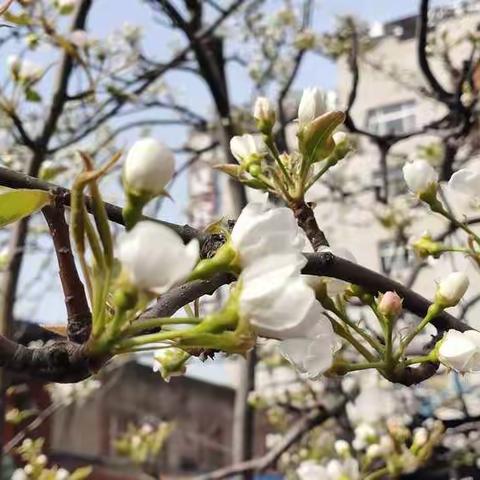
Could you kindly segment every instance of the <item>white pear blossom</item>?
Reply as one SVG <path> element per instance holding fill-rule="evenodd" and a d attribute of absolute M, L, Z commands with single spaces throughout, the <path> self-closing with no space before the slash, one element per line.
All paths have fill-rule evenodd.
<path fill-rule="evenodd" d="M 284 338 L 284 332 L 299 326 L 308 315 L 312 306 L 316 302 L 313 290 L 305 283 L 300 274 L 300 268 L 306 263 L 302 256 L 296 254 L 269 255 L 256 261 L 243 270 L 240 278 L 242 287 L 239 301 L 241 313 L 247 317 L 252 325 L 256 328 L 260 335 Z"/>
<path fill-rule="evenodd" d="M 266 146 L 260 135 L 245 134 L 240 136 L 234 136 L 230 141 L 230 149 L 232 154 L 239 163 L 241 163 L 252 157 L 263 157 L 266 153 Z"/>
<path fill-rule="evenodd" d="M 283 336 L 289 336 L 280 343 L 280 351 L 287 360 L 294 365 L 304 378 L 314 379 L 318 377 L 332 366 L 333 360 L 333 356 L 339 345 L 335 337 L 333 329 L 327 318 L 323 316 L 323 309 L 316 300 L 312 305 L 307 315 L 301 324 L 296 328 L 283 333 Z"/>
<path fill-rule="evenodd" d="M 469 330 L 464 332 L 460 332 L 456 330 L 448 330 L 441 341 L 438 353 L 438 357 L 441 363 L 450 368 L 463 373 L 480 371 L 480 332 L 473 330 Z"/>
<path fill-rule="evenodd" d="M 301 252 L 305 245 L 304 240 L 291 209 L 284 207 L 272 207 L 267 204 L 257 203 L 249 203 L 242 211 L 236 222 L 231 234 L 232 243 L 239 255 L 242 266 L 246 266 L 268 255 L 275 254 Z"/>
<path fill-rule="evenodd" d="M 141 195 L 158 196 L 164 192 L 166 186 L 173 176 L 175 167 L 175 161 L 172 152 L 162 143 L 152 138 L 146 138 L 136 141 L 128 152 L 124 167 L 124 180 L 126 187 L 134 193 Z"/>
<path fill-rule="evenodd" d="M 303 461 L 299 466 L 296 471 L 297 477 L 298 475 L 299 480 L 312 480 L 327 479 L 327 472 L 325 467 L 313 461 Z"/>
<path fill-rule="evenodd" d="M 469 280 L 465 273 L 461 272 L 452 272 L 438 284 L 436 295 L 436 300 L 445 306 L 454 306 L 460 301 L 468 288 L 469 284 Z"/>
<path fill-rule="evenodd" d="M 322 93 L 317 87 L 313 88 L 308 88 L 304 89 L 300 102 L 298 112 L 299 129 L 300 129 L 306 126 L 316 118 L 325 112 L 326 108 Z"/>
<path fill-rule="evenodd" d="M 448 183 L 450 189 L 461 194 L 466 195 L 478 200 L 480 197 L 480 171 L 469 168 L 465 168 L 457 171 L 451 177 Z"/>
<path fill-rule="evenodd" d="M 409 189 L 414 193 L 419 194 L 425 191 L 430 187 L 438 182 L 438 175 L 434 168 L 425 160 L 416 160 L 416 161 L 405 164 L 403 168 L 403 175 Z"/>
<path fill-rule="evenodd" d="M 174 285 L 186 279 L 199 259 L 199 247 L 198 240 L 194 239 L 185 245 L 180 237 L 170 229 L 160 224 L 149 221 L 141 221 L 130 231 L 121 236 L 118 249 L 118 257 L 133 283 L 137 288 L 159 294 L 166 292 Z"/>

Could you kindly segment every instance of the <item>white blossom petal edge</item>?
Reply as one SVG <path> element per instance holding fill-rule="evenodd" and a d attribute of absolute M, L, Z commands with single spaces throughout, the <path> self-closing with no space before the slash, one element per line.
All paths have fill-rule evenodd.
<path fill-rule="evenodd" d="M 167 291 L 174 285 L 186 279 L 199 259 L 199 241 L 195 239 L 185 245 L 179 236 L 169 228 L 157 223 L 149 221 L 141 221 L 133 229 L 120 237 L 118 251 L 118 258 L 128 273 L 132 282 L 140 289 L 150 291 L 157 294 L 161 294 Z"/>
<path fill-rule="evenodd" d="M 473 330 L 469 330 L 464 332 L 460 332 L 456 330 L 448 330 L 441 342 L 438 354 L 440 362 L 446 366 L 462 373 L 480 371 L 480 332 Z"/>
<path fill-rule="evenodd" d="M 452 175 L 448 183 L 450 189 L 459 193 L 470 196 L 476 198 L 480 198 L 480 171 L 475 170 L 466 168 L 459 170 Z"/>
<path fill-rule="evenodd" d="M 285 207 L 272 207 L 268 204 L 256 203 L 249 203 L 242 211 L 231 233 L 231 238 L 233 245 L 238 252 L 242 266 L 246 266 L 270 254 L 291 253 L 302 252 L 305 245 L 304 238 L 299 233 L 299 229 L 292 211 Z"/>

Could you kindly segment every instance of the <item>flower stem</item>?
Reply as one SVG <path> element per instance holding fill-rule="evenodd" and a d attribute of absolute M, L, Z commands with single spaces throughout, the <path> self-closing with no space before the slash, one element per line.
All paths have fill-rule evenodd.
<path fill-rule="evenodd" d="M 473 238 L 478 245 L 480 245 L 480 237 L 467 225 L 460 221 L 456 219 L 452 213 L 446 210 L 443 206 L 440 201 L 429 203 L 431 208 L 434 212 L 438 213 L 448 219 L 454 226 L 463 230 Z"/>
<path fill-rule="evenodd" d="M 407 366 L 417 364 L 434 361 L 434 359 L 431 354 L 427 354 L 429 355 L 419 356 L 415 356 L 408 359 L 404 362 L 403 361 L 403 365 Z"/>
<path fill-rule="evenodd" d="M 372 337 L 363 329 L 356 324 L 351 320 L 350 320 L 346 314 L 342 313 L 339 309 L 335 309 L 334 313 L 346 324 L 351 328 L 374 348 L 378 353 L 383 354 L 384 350 L 380 343 Z"/>
<path fill-rule="evenodd" d="M 348 363 L 335 363 L 334 367 L 338 366 L 343 369 L 343 368 L 349 372 L 353 371 L 357 371 L 369 369 L 381 369 L 385 368 L 385 363 L 381 361 L 382 362 L 370 362 Z"/>
<path fill-rule="evenodd" d="M 309 181 L 305 187 L 304 191 L 306 192 L 330 169 L 332 165 L 327 161 L 325 161 L 325 165 L 323 165 L 319 172 L 312 178 Z"/>
<path fill-rule="evenodd" d="M 280 154 L 271 135 L 267 135 L 265 138 L 265 143 L 271 155 L 277 163 L 285 178 L 288 183 L 293 186 L 294 184 L 293 180 L 282 161 L 280 158 Z"/>
<path fill-rule="evenodd" d="M 335 333 L 345 339 L 361 354 L 369 361 L 372 362 L 375 360 L 375 356 L 365 347 L 363 346 L 361 342 L 356 339 L 344 326 L 337 321 L 330 315 L 326 314 L 332 324 Z"/>
<path fill-rule="evenodd" d="M 139 332 L 168 325 L 186 324 L 190 324 L 195 325 L 201 322 L 203 320 L 201 318 L 189 317 L 164 317 L 160 318 L 153 318 L 138 320 L 132 323 L 132 325 L 126 329 L 125 334 L 127 337 L 132 336 Z"/>
<path fill-rule="evenodd" d="M 437 304 L 433 303 L 429 307 L 426 315 L 422 321 L 418 324 L 416 328 L 411 331 L 401 343 L 399 350 L 396 356 L 398 359 L 403 355 L 406 349 L 411 342 L 436 316 L 440 314 L 443 309 Z"/>

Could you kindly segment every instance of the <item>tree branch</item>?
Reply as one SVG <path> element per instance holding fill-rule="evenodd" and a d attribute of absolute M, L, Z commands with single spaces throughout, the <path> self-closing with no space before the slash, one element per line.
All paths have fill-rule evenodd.
<path fill-rule="evenodd" d="M 329 253 L 320 253 L 315 254 L 306 254 L 308 262 L 302 273 L 308 274 L 326 276 L 335 278 L 359 285 L 367 291 L 375 295 L 391 290 L 397 292 L 399 296 L 404 299 L 403 304 L 404 308 L 420 317 L 424 317 L 431 303 L 427 299 L 406 287 L 400 283 L 372 270 Z M 473 328 L 444 311 L 431 322 L 440 333 L 449 329 L 454 329 L 460 331 L 465 331 Z"/>
<path fill-rule="evenodd" d="M 64 294 L 65 303 L 67 312 L 67 337 L 72 341 L 81 344 L 85 343 L 91 334 L 92 319 L 85 291 L 84 286 L 79 277 L 72 252 L 70 241 L 69 228 L 66 222 L 63 204 L 58 206 L 47 206 L 42 209 L 46 221 L 49 227 L 55 250 L 59 267 L 59 274 Z"/>
<path fill-rule="evenodd" d="M 12 188 L 17 188 L 36 189 L 49 191 L 55 194 L 59 202 L 68 206 L 70 205 L 70 191 L 53 183 L 43 181 L 31 176 L 2 167 L 0 167 L 0 185 Z M 182 226 L 175 224 L 151 218 L 145 217 L 153 221 L 161 223 L 175 231 L 186 243 L 194 238 L 202 238 L 202 234 L 195 229 L 187 225 Z M 113 222 L 124 226 L 124 222 L 121 207 L 105 202 L 108 218 Z M 87 210 L 92 214 L 92 203 L 90 197 L 85 196 L 85 202 Z"/>
<path fill-rule="evenodd" d="M 328 419 L 339 415 L 343 410 L 348 399 L 344 396 L 339 402 L 330 409 L 322 408 L 315 408 L 295 422 L 277 444 L 263 456 L 223 468 L 219 469 L 207 474 L 195 477 L 195 480 L 216 480 L 231 477 L 238 474 L 248 472 L 261 472 L 274 465 L 281 455 L 293 445 L 301 440 L 303 436 L 313 428 L 321 424 Z"/>
<path fill-rule="evenodd" d="M 437 99 L 442 102 L 449 104 L 452 99 L 452 95 L 444 89 L 432 72 L 427 58 L 428 28 L 428 22 L 429 0 L 421 0 L 417 26 L 417 33 L 418 37 L 417 48 L 418 61 L 422 72 L 433 91 Z"/>

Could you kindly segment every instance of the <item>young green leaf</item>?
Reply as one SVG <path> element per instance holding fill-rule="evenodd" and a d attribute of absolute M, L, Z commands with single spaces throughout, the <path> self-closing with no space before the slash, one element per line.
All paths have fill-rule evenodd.
<path fill-rule="evenodd" d="M 0 193 L 0 227 L 2 227 L 19 220 L 36 212 L 42 208 L 50 202 L 50 196 L 49 192 L 41 190 L 25 189 L 20 189 L 16 190 L 12 190 L 4 193 Z"/>

